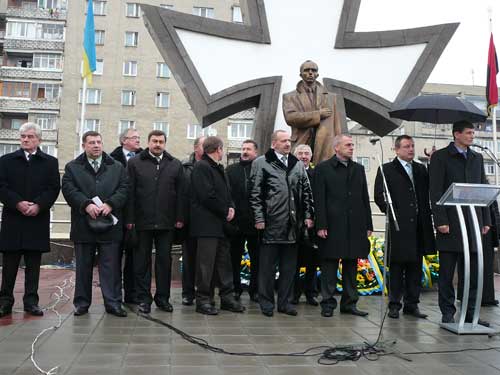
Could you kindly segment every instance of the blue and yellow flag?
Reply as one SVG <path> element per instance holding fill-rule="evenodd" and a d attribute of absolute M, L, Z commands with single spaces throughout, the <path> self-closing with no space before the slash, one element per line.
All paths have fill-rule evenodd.
<path fill-rule="evenodd" d="M 92 83 L 92 74 L 96 69 L 95 35 L 94 19 L 93 8 L 93 4 L 92 0 L 88 1 L 87 15 L 85 24 L 83 45 L 84 49 L 83 58 L 83 63 L 82 78 L 87 78 L 88 85 Z"/>

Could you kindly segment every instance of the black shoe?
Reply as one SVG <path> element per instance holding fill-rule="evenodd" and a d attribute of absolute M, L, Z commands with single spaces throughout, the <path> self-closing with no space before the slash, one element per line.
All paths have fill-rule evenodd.
<path fill-rule="evenodd" d="M 485 327 L 490 327 L 490 323 L 481 319 L 478 319 L 478 324 L 481 325 Z M 465 321 L 465 323 L 472 323 L 472 317 L 470 317 L 466 316 Z"/>
<path fill-rule="evenodd" d="M 158 309 L 159 309 L 166 312 L 172 312 L 173 310 L 173 306 L 167 301 L 168 302 L 156 303 Z"/>
<path fill-rule="evenodd" d="M 182 305 L 188 306 L 192 306 L 194 303 L 194 298 L 190 297 L 183 297 L 182 300 Z"/>
<path fill-rule="evenodd" d="M 353 307 L 351 308 L 345 309 L 341 309 L 340 312 L 344 314 L 350 314 L 356 316 L 364 317 L 368 315 L 368 312 L 367 312 L 357 309 L 357 307 Z"/>
<path fill-rule="evenodd" d="M 0 318 L 8 315 L 12 314 L 12 308 L 11 306 L 3 305 L 4 306 L 0 306 Z"/>
<path fill-rule="evenodd" d="M 322 307 L 321 312 L 321 316 L 326 317 L 332 317 L 333 315 L 334 309 L 330 307 Z"/>
<path fill-rule="evenodd" d="M 237 300 L 232 301 L 230 300 L 225 300 L 223 301 L 221 300 L 220 310 L 225 310 L 237 313 L 241 313 L 245 311 L 245 307 L 240 304 Z"/>
<path fill-rule="evenodd" d="M 292 316 L 296 316 L 297 314 L 297 310 L 296 310 L 290 306 L 288 306 L 284 308 L 278 308 L 278 312 L 281 313 Z"/>
<path fill-rule="evenodd" d="M 262 309 L 261 311 L 263 315 L 267 316 L 268 317 L 272 317 L 274 314 L 273 310 L 271 309 Z"/>
<path fill-rule="evenodd" d="M 115 307 L 107 306 L 105 309 L 107 313 L 113 315 L 117 317 L 127 317 L 127 313 L 121 306 Z"/>
<path fill-rule="evenodd" d="M 481 306 L 484 307 L 494 307 L 499 305 L 499 301 L 497 300 L 493 300 L 491 301 L 486 301 L 481 303 Z"/>
<path fill-rule="evenodd" d="M 203 304 L 201 305 L 197 305 L 196 308 L 196 312 L 206 315 L 216 315 L 218 314 L 218 310 L 210 304 Z"/>
<path fill-rule="evenodd" d="M 393 319 L 398 319 L 399 317 L 399 310 L 396 308 L 389 308 L 388 316 Z"/>
<path fill-rule="evenodd" d="M 403 309 L 403 314 L 408 315 L 410 315 L 417 318 L 425 319 L 429 316 L 428 315 L 421 312 L 420 311 L 418 307 L 412 310 L 407 310 Z"/>
<path fill-rule="evenodd" d="M 138 306 L 138 311 L 141 313 L 145 314 L 149 314 L 151 312 L 151 308 L 150 304 L 146 303 L 140 303 Z"/>
<path fill-rule="evenodd" d="M 447 314 L 442 316 L 442 323 L 455 323 L 455 321 L 454 316 L 450 314 Z"/>
<path fill-rule="evenodd" d="M 314 306 L 318 306 L 319 304 L 315 297 L 313 296 L 306 296 L 306 301 L 308 305 Z"/>
<path fill-rule="evenodd" d="M 25 306 L 24 308 L 24 311 L 31 315 L 36 316 L 43 316 L 44 314 L 42 309 L 37 305 L 33 305 L 29 306 Z"/>
<path fill-rule="evenodd" d="M 75 306 L 74 315 L 76 316 L 80 316 L 84 315 L 88 313 L 88 307 L 80 306 L 76 307 Z"/>

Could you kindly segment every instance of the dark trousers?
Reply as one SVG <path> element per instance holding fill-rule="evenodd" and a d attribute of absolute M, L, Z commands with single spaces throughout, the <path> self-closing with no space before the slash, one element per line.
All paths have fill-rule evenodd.
<path fill-rule="evenodd" d="M 93 266 L 97 248 L 98 252 L 98 268 L 100 285 L 105 305 L 114 308 L 120 306 L 122 298 L 121 281 L 121 251 L 119 242 L 107 242 L 105 243 L 75 243 L 76 272 L 75 289 L 73 302 L 76 307 L 82 307 L 87 308 L 91 305 L 92 295 Z"/>
<path fill-rule="evenodd" d="M 189 237 L 184 242 L 182 246 L 182 297 L 193 299 L 195 298 L 195 287 L 196 265 L 197 243 L 197 238 L 193 238 Z"/>
<path fill-rule="evenodd" d="M 135 282 L 134 267 L 134 263 L 133 256 L 136 249 L 132 249 L 128 247 L 125 247 L 122 252 L 123 272 L 123 280 L 124 302 L 135 302 L 136 300 Z"/>
<path fill-rule="evenodd" d="M 299 244 L 297 267 L 294 282 L 294 296 L 298 301 L 303 291 L 307 297 L 314 297 L 317 293 L 316 285 L 317 283 L 317 256 L 318 250 L 314 248 L 313 244 L 308 241 Z M 300 268 L 305 266 L 305 273 L 303 283 L 300 279 Z"/>
<path fill-rule="evenodd" d="M 438 283 L 439 287 L 439 305 L 442 315 L 454 315 L 456 311 L 455 302 L 455 292 L 453 284 L 453 280 L 456 266 L 458 265 L 458 270 L 459 284 L 463 284 L 463 265 L 464 257 L 462 253 L 454 252 L 439 252 L 439 258 L 440 266 Z M 477 253 L 470 253 L 470 285 L 468 303 L 468 309 L 467 314 L 472 315 L 474 311 L 474 307 L 477 290 Z"/>
<path fill-rule="evenodd" d="M 258 292 L 258 267 L 259 261 L 258 240 L 257 236 L 241 234 L 240 235 L 232 237 L 230 242 L 231 248 L 231 256 L 233 275 L 234 292 L 239 294 L 243 291 L 241 283 L 241 262 L 245 249 L 245 243 L 246 243 L 251 263 L 250 276 L 250 282 L 248 290 L 249 294 L 253 295 Z"/>
<path fill-rule="evenodd" d="M 402 263 L 396 262 L 391 262 L 389 270 L 390 270 L 389 279 L 389 307 L 400 310 L 402 306 L 401 301 L 403 297 L 404 307 L 405 311 L 414 311 L 418 306 L 421 287 L 422 267 L 422 262 L 406 262 Z"/>
<path fill-rule="evenodd" d="M 349 310 L 355 306 L 359 298 L 357 288 L 357 259 L 342 259 L 342 295 L 340 305 L 340 310 Z M 323 259 L 321 265 L 321 288 L 322 300 L 321 305 L 327 307 L 334 308 L 337 306 L 337 302 L 334 296 L 336 290 L 337 280 L 337 272 L 339 263 L 339 259 Z"/>
<path fill-rule="evenodd" d="M 286 309 L 288 306 L 292 297 L 293 289 L 293 284 L 295 275 L 297 259 L 297 248 L 296 244 L 262 244 L 260 247 L 259 272 L 258 276 L 259 296 L 259 303 L 262 310 L 273 310 L 275 305 L 274 292 L 276 269 L 276 264 L 278 264 L 279 275 L 278 284 L 278 309 Z"/>
<path fill-rule="evenodd" d="M 232 298 L 233 288 L 231 260 L 228 241 L 224 238 L 210 238 L 200 237 L 197 241 L 196 272 L 196 302 L 198 306 L 211 303 L 214 293 L 215 286 L 219 287 L 219 294 L 221 301 Z"/>
<path fill-rule="evenodd" d="M 21 257 L 24 256 L 25 267 L 25 286 L 23 300 L 24 306 L 26 307 L 34 305 L 38 305 L 39 300 L 38 291 L 40 270 L 41 258 L 42 253 L 37 251 L 18 251 L 14 252 L 3 252 L 2 282 L 0 292 L 0 306 L 13 306 L 14 302 L 14 288 Z"/>
<path fill-rule="evenodd" d="M 156 304 L 163 304 L 169 301 L 170 296 L 171 278 L 171 251 L 174 235 L 174 230 L 146 230 L 142 231 L 138 231 L 138 238 L 139 242 L 137 251 L 134 257 L 134 269 L 136 286 L 137 300 L 140 303 L 152 304 L 153 298 Z M 155 270 L 156 292 L 154 298 L 151 293 L 152 269 L 152 257 L 153 241 L 155 248 Z"/>

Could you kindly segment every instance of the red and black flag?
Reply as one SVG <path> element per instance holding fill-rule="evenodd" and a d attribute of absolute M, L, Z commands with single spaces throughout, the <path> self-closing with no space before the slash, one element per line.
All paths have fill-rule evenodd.
<path fill-rule="evenodd" d="M 493 34 L 491 34 L 490 39 L 488 57 L 487 76 L 486 95 L 488 106 L 488 113 L 490 113 L 491 108 L 498 105 L 498 90 L 497 81 L 496 77 L 499 69 L 497 56 L 493 39 Z"/>

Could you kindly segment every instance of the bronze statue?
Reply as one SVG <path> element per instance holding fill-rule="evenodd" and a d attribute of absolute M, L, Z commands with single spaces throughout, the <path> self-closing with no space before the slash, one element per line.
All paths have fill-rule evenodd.
<path fill-rule="evenodd" d="M 337 99 L 335 94 L 330 93 L 316 80 L 319 75 L 317 64 L 310 60 L 306 60 L 300 67 L 300 75 L 302 79 L 296 86 L 296 90 L 283 95 L 283 110 L 285 119 L 288 125 L 292 127 L 292 146 L 303 144 L 309 145 L 313 151 L 315 164 L 332 157 L 334 153 L 333 144 L 333 140 L 334 136 L 342 133 L 342 123 L 339 112 L 337 108 Z"/>

